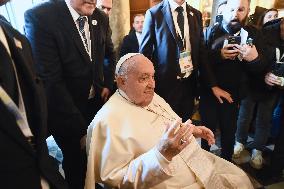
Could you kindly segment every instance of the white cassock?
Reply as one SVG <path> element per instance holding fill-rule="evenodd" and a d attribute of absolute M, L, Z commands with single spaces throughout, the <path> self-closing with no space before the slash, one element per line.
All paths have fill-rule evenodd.
<path fill-rule="evenodd" d="M 127 100 L 127 96 L 122 92 L 117 91 L 97 114 L 88 129 L 87 140 L 87 149 L 88 159 L 85 189 L 95 189 L 95 183 L 103 183 L 109 187 L 118 188 L 153 189 L 197 189 L 201 188 L 216 189 L 230 189 L 237 188 L 242 189 L 253 188 L 252 184 L 247 176 L 243 171 L 233 164 L 210 153 L 200 148 L 194 137 L 192 138 L 191 143 L 182 151 L 169 162 L 159 153 L 156 147 L 165 130 L 165 123 L 173 118 L 177 119 L 178 117 L 168 104 L 160 97 L 156 93 L 149 107 L 144 108 L 140 107 Z"/>

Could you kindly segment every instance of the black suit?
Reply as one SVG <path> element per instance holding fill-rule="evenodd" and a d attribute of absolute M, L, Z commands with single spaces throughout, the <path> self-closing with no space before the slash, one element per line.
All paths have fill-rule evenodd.
<path fill-rule="evenodd" d="M 51 189 L 64 189 L 68 187 L 58 171 L 58 167 L 53 158 L 49 156 L 46 144 L 46 126 L 47 121 L 46 102 L 44 96 L 43 89 L 40 81 L 35 75 L 33 67 L 33 61 L 30 47 L 26 38 L 10 26 L 9 23 L 0 19 L 0 24 L 5 34 L 9 47 L 12 56 L 10 57 L 2 43 L 0 48 L 2 49 L 0 55 L 1 59 L 0 66 L 0 84 L 10 95 L 13 90 L 17 94 L 17 85 L 15 81 L 8 86 L 4 83 L 8 80 L 3 77 L 7 74 L 12 78 L 16 76 L 11 61 L 11 57 L 14 61 L 15 67 L 16 67 L 26 112 L 29 126 L 35 138 L 35 148 L 32 147 L 20 129 L 16 122 L 14 115 L 10 112 L 5 104 L 0 99 L 0 145 L 1 157 L 0 166 L 1 188 L 17 189 L 20 188 L 40 188 L 40 177 L 45 178 L 49 183 Z M 4 62 L 10 62 L 10 69 L 8 64 L 4 68 Z M 14 44 L 17 40 L 18 45 Z M 19 95 L 15 95 L 17 98 L 18 99 Z M 14 100 L 16 104 L 17 104 L 17 100 Z"/>
<path fill-rule="evenodd" d="M 95 87 L 96 96 L 100 96 L 100 91 L 102 87 L 112 88 L 113 84 L 114 72 L 115 65 L 113 47 L 111 40 L 111 33 L 108 18 L 104 13 L 97 9 L 94 12 L 88 19 L 91 43 L 92 62 L 84 46 L 78 30 L 67 6 L 65 1 L 49 1 L 41 4 L 29 10 L 25 14 L 25 29 L 27 37 L 30 41 L 35 58 L 37 71 L 39 75 L 43 80 L 47 96 L 48 106 L 48 126 L 51 133 L 62 150 L 64 158 L 63 163 L 66 179 L 72 188 L 76 189 L 83 188 L 86 162 L 81 153 L 80 144 L 80 139 L 86 134 L 86 130 L 95 113 L 95 100 L 88 100 L 91 85 Z M 103 62 L 105 57 L 110 59 L 109 67 L 110 77 L 104 78 L 103 69 Z"/>
<path fill-rule="evenodd" d="M 191 54 L 194 71 L 189 78 L 180 80 L 176 78 L 180 72 L 179 63 L 180 50 L 178 44 L 178 39 L 171 12 L 170 6 L 168 0 L 165 0 L 147 11 L 145 18 L 142 35 L 144 36 L 139 51 L 152 60 L 155 68 L 156 92 L 166 100 L 177 114 L 182 117 L 185 122 L 189 117 L 190 119 L 193 109 L 194 98 L 197 94 L 198 70 L 201 69 L 208 71 L 208 78 L 210 82 L 214 82 L 212 76 L 206 62 L 207 58 L 204 45 L 202 23 L 202 17 L 199 11 L 188 5 L 186 5 L 191 48 Z"/>
<path fill-rule="evenodd" d="M 136 35 L 136 31 L 133 29 L 131 29 L 128 35 L 125 36 L 122 43 L 120 51 L 120 57 L 121 57 L 128 53 L 138 53 L 139 51 L 139 45 L 138 40 Z"/>

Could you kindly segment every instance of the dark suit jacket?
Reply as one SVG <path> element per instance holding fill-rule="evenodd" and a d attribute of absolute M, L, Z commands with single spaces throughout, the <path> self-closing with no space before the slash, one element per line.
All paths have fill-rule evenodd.
<path fill-rule="evenodd" d="M 96 9 L 93 14 L 88 20 L 89 22 L 92 45 L 92 54 L 93 60 L 91 61 L 85 49 L 75 24 L 65 1 L 50 1 L 41 4 L 29 10 L 25 14 L 25 29 L 27 37 L 31 44 L 35 59 L 37 71 L 39 75 L 43 80 L 47 95 L 49 114 L 49 128 L 56 131 L 57 133 L 68 132 L 69 135 L 78 139 L 85 135 L 88 124 L 84 118 L 84 114 L 88 100 L 88 97 L 91 85 L 95 85 L 96 94 L 100 96 L 100 88 L 105 87 L 111 88 L 113 83 L 115 64 L 113 48 L 108 18 L 102 11 Z M 103 62 L 105 57 L 110 58 L 109 69 L 112 77 L 104 78 L 103 69 Z"/>
<path fill-rule="evenodd" d="M 26 38 L 14 29 L 5 21 L 0 20 L 0 24 L 6 36 L 14 63 L 15 63 L 27 114 L 27 118 L 32 132 L 35 137 L 36 149 L 35 151 L 28 142 L 17 124 L 14 116 L 0 100 L 0 146 L 1 156 L 0 167 L 1 188 L 17 189 L 20 188 L 40 188 L 40 176 L 46 179 L 49 183 L 52 189 L 63 189 L 67 188 L 63 179 L 59 173 L 55 162 L 48 154 L 46 143 L 46 126 L 47 120 L 46 103 L 41 82 L 35 75 L 33 61 L 30 47 Z M 21 42 L 22 48 L 15 46 L 15 39 Z"/>
<path fill-rule="evenodd" d="M 177 76 L 180 71 L 179 64 L 179 59 L 180 51 L 178 47 L 178 42 L 177 33 L 175 29 L 173 20 L 172 18 L 170 6 L 168 1 L 164 0 L 164 1 L 148 10 L 146 13 L 143 29 L 143 40 L 139 51 L 152 60 L 153 61 L 156 73 L 156 89 L 158 94 L 163 95 L 167 93 L 171 87 L 176 85 L 179 80 L 177 80 Z M 210 80 L 210 85 L 214 85 L 214 79 L 208 67 L 207 60 L 207 54 L 204 45 L 202 23 L 202 16 L 200 12 L 187 4 L 187 11 L 189 30 L 191 47 L 192 49 L 191 55 L 194 68 L 192 75 L 195 81 L 195 85 L 197 84 L 198 70 L 202 68 L 206 70 L 208 77 L 208 83 Z M 193 90 L 195 90 L 196 86 L 189 86 Z"/>
<path fill-rule="evenodd" d="M 138 40 L 136 35 L 136 31 L 133 29 L 131 29 L 128 35 L 125 36 L 122 43 L 120 51 L 120 57 L 121 57 L 126 54 L 129 53 L 138 53 L 139 51 L 139 45 Z"/>

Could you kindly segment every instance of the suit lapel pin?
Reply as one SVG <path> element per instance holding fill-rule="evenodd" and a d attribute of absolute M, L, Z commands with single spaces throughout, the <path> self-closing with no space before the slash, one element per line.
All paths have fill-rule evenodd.
<path fill-rule="evenodd" d="M 97 20 L 92 20 L 92 25 L 97 25 Z"/>
<path fill-rule="evenodd" d="M 14 42 L 16 47 L 22 49 L 22 45 L 21 41 L 17 40 L 19 39 L 14 38 Z"/>

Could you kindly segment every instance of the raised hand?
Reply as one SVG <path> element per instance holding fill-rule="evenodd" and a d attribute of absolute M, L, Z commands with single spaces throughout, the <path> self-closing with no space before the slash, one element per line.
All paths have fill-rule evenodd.
<path fill-rule="evenodd" d="M 157 146 L 158 151 L 168 160 L 171 161 L 173 157 L 180 153 L 186 146 L 190 143 L 192 134 L 194 127 L 192 124 L 188 123 L 182 124 L 181 119 L 179 119 L 171 124 L 171 126 L 168 122 L 167 128 L 165 132 L 159 142 Z"/>

